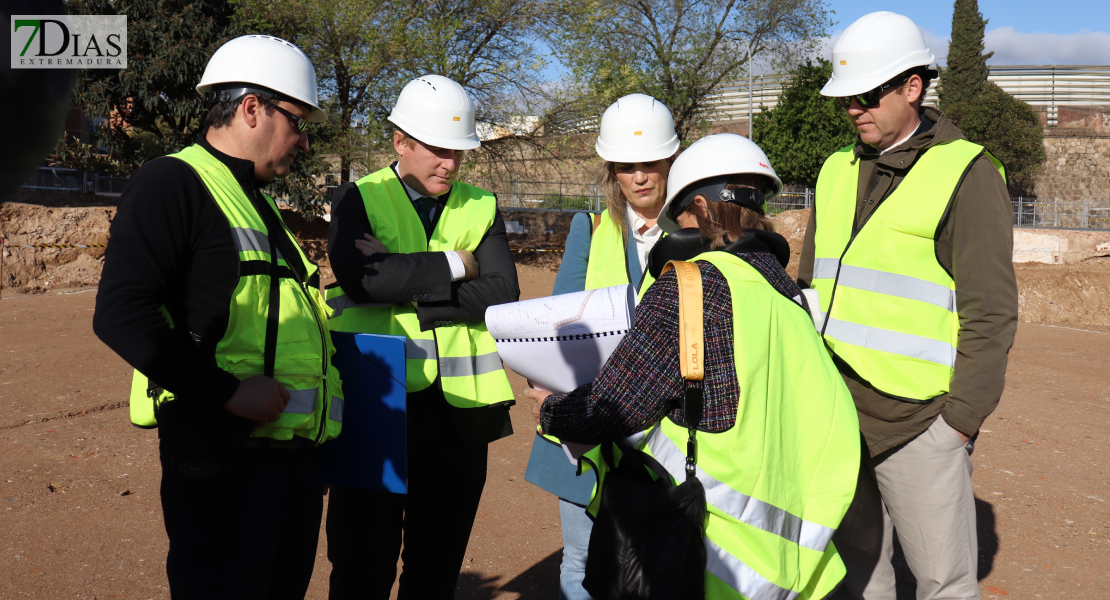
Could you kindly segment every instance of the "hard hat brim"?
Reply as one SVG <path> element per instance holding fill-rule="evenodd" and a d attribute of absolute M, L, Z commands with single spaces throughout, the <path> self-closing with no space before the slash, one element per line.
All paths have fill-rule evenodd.
<path fill-rule="evenodd" d="M 472 150 L 480 147 L 481 143 L 476 134 L 463 138 L 441 136 L 430 133 L 415 125 L 391 115 L 387 120 L 391 122 L 399 128 L 407 135 L 429 146 L 455 150 Z"/>
<path fill-rule="evenodd" d="M 608 162 L 621 163 L 651 162 L 670 158 L 679 150 L 680 142 L 676 136 L 664 144 L 654 148 L 631 150 L 619 150 L 610 146 L 599 140 L 595 145 L 595 151 L 601 158 Z"/>

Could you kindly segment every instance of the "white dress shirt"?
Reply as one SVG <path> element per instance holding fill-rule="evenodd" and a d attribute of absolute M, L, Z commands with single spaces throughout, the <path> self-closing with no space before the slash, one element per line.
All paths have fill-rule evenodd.
<path fill-rule="evenodd" d="M 637 254 L 639 259 L 641 274 L 647 269 L 647 257 L 653 247 L 658 241 L 663 233 L 657 222 L 642 233 L 639 232 L 646 224 L 646 220 L 637 213 L 629 206 L 626 205 L 626 217 L 634 239 L 636 243 Z"/>

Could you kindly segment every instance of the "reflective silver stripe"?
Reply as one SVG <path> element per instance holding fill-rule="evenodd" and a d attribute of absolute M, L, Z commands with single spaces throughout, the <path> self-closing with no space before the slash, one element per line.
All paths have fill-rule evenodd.
<path fill-rule="evenodd" d="M 458 377 L 477 376 L 497 371 L 503 368 L 502 362 L 497 352 L 470 357 L 440 357 L 439 362 L 440 376 L 445 377 Z"/>
<path fill-rule="evenodd" d="M 248 251 L 255 251 L 270 254 L 270 246 L 266 234 L 250 228 L 233 228 L 232 230 L 237 250 L 241 252 Z"/>
<path fill-rule="evenodd" d="M 708 536 L 705 540 L 707 552 L 707 559 L 706 570 L 735 590 L 748 600 L 792 600 L 797 597 L 798 593 L 775 584 L 765 578 L 749 566 L 716 544 Z"/>
<path fill-rule="evenodd" d="M 952 312 L 956 312 L 956 293 L 945 286 L 914 277 L 848 265 L 842 265 L 837 285 L 924 302 L 938 306 Z"/>
<path fill-rule="evenodd" d="M 374 308 L 391 306 L 391 303 L 357 303 L 352 300 L 345 294 L 343 294 L 326 300 L 326 304 L 334 311 L 330 318 L 336 318 L 342 315 L 343 311 L 348 308 Z"/>
<path fill-rule="evenodd" d="M 871 349 L 920 359 L 954 368 L 957 352 L 956 347 L 944 342 L 924 337 L 867 326 L 829 317 L 824 331 L 825 335 L 846 343 Z"/>
<path fill-rule="evenodd" d="M 316 399 L 318 392 L 318 388 L 309 388 L 311 389 L 293 390 L 289 390 L 290 399 L 283 412 L 285 413 L 308 414 L 313 413 Z"/>
<path fill-rule="evenodd" d="M 329 415 L 329 419 L 335 422 L 342 423 L 343 419 L 344 399 L 340 398 L 336 396 L 332 396 L 330 404 Z"/>
<path fill-rule="evenodd" d="M 837 285 L 903 298 L 924 302 L 935 305 L 951 312 L 956 312 L 956 292 L 947 287 L 936 283 L 909 276 L 891 273 L 879 270 L 849 265 L 840 266 L 839 259 L 821 258 L 814 261 L 814 279 L 833 279 L 837 277 L 837 267 L 841 266 Z"/>
<path fill-rule="evenodd" d="M 836 530 L 803 519 L 769 503 L 751 497 L 741 493 L 709 475 L 699 466 L 696 473 L 705 490 L 707 502 L 738 521 L 779 536 L 786 540 L 819 552 L 824 552 Z M 648 444 L 657 460 L 678 480 L 684 480 L 686 455 L 668 436 L 661 432 L 661 427 L 657 427 L 649 434 Z"/>
<path fill-rule="evenodd" d="M 839 259 L 831 258 L 816 258 L 814 262 L 812 279 L 835 279 L 837 268 L 840 263 Z"/>
<path fill-rule="evenodd" d="M 434 360 L 437 356 L 437 348 L 435 339 L 414 339 L 410 338 L 406 339 L 405 350 L 405 357 L 409 360 Z"/>

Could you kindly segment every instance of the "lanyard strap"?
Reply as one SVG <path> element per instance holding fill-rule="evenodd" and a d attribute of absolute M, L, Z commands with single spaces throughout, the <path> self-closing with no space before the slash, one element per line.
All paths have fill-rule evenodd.
<path fill-rule="evenodd" d="M 703 323 L 703 294 L 701 274 L 696 264 L 683 261 L 669 261 L 662 271 L 665 272 L 675 268 L 678 283 L 679 303 L 679 319 L 680 371 L 684 381 L 684 414 L 689 434 L 687 446 L 686 475 L 687 481 L 696 478 L 696 429 L 701 420 L 703 404 L 703 388 L 705 355 Z"/>

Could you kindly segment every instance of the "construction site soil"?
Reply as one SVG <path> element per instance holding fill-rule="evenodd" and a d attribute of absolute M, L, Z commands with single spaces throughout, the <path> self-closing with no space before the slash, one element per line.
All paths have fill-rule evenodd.
<path fill-rule="evenodd" d="M 161 521 L 156 433 L 130 426 L 127 408 L 131 369 L 94 336 L 90 326 L 103 250 L 51 250 L 4 248 L 0 311 L 0 503 L 0 598 L 169 598 L 164 563 L 168 543 Z M 986 598 L 1105 598 L 1110 596 L 1110 377 L 1110 259 L 1094 257 L 1072 265 L 1016 264 L 1021 292 L 1021 322 L 1010 357 L 1006 391 L 996 412 L 985 422 L 973 456 L 979 522 L 981 591 Z M 491 445 L 487 485 L 459 580 L 458 599 L 556 598 L 561 542 L 556 499 L 522 480 L 534 428 L 521 377 L 509 374 L 518 403 L 511 411 L 516 434 Z M 105 243 L 114 206 L 79 205 L 9 204 L 0 205 L 0 237 L 8 244 Z M 553 285 L 558 253 L 520 252 L 518 270 L 523 299 L 547 295 Z M 321 223 L 296 222 L 300 215 L 286 214 L 329 279 Z M 322 532 L 309 598 L 327 598 L 326 539 Z M 779 216 L 780 227 L 797 252 L 807 215 L 800 211 Z M 913 598 L 911 579 L 899 586 L 899 598 Z"/>

